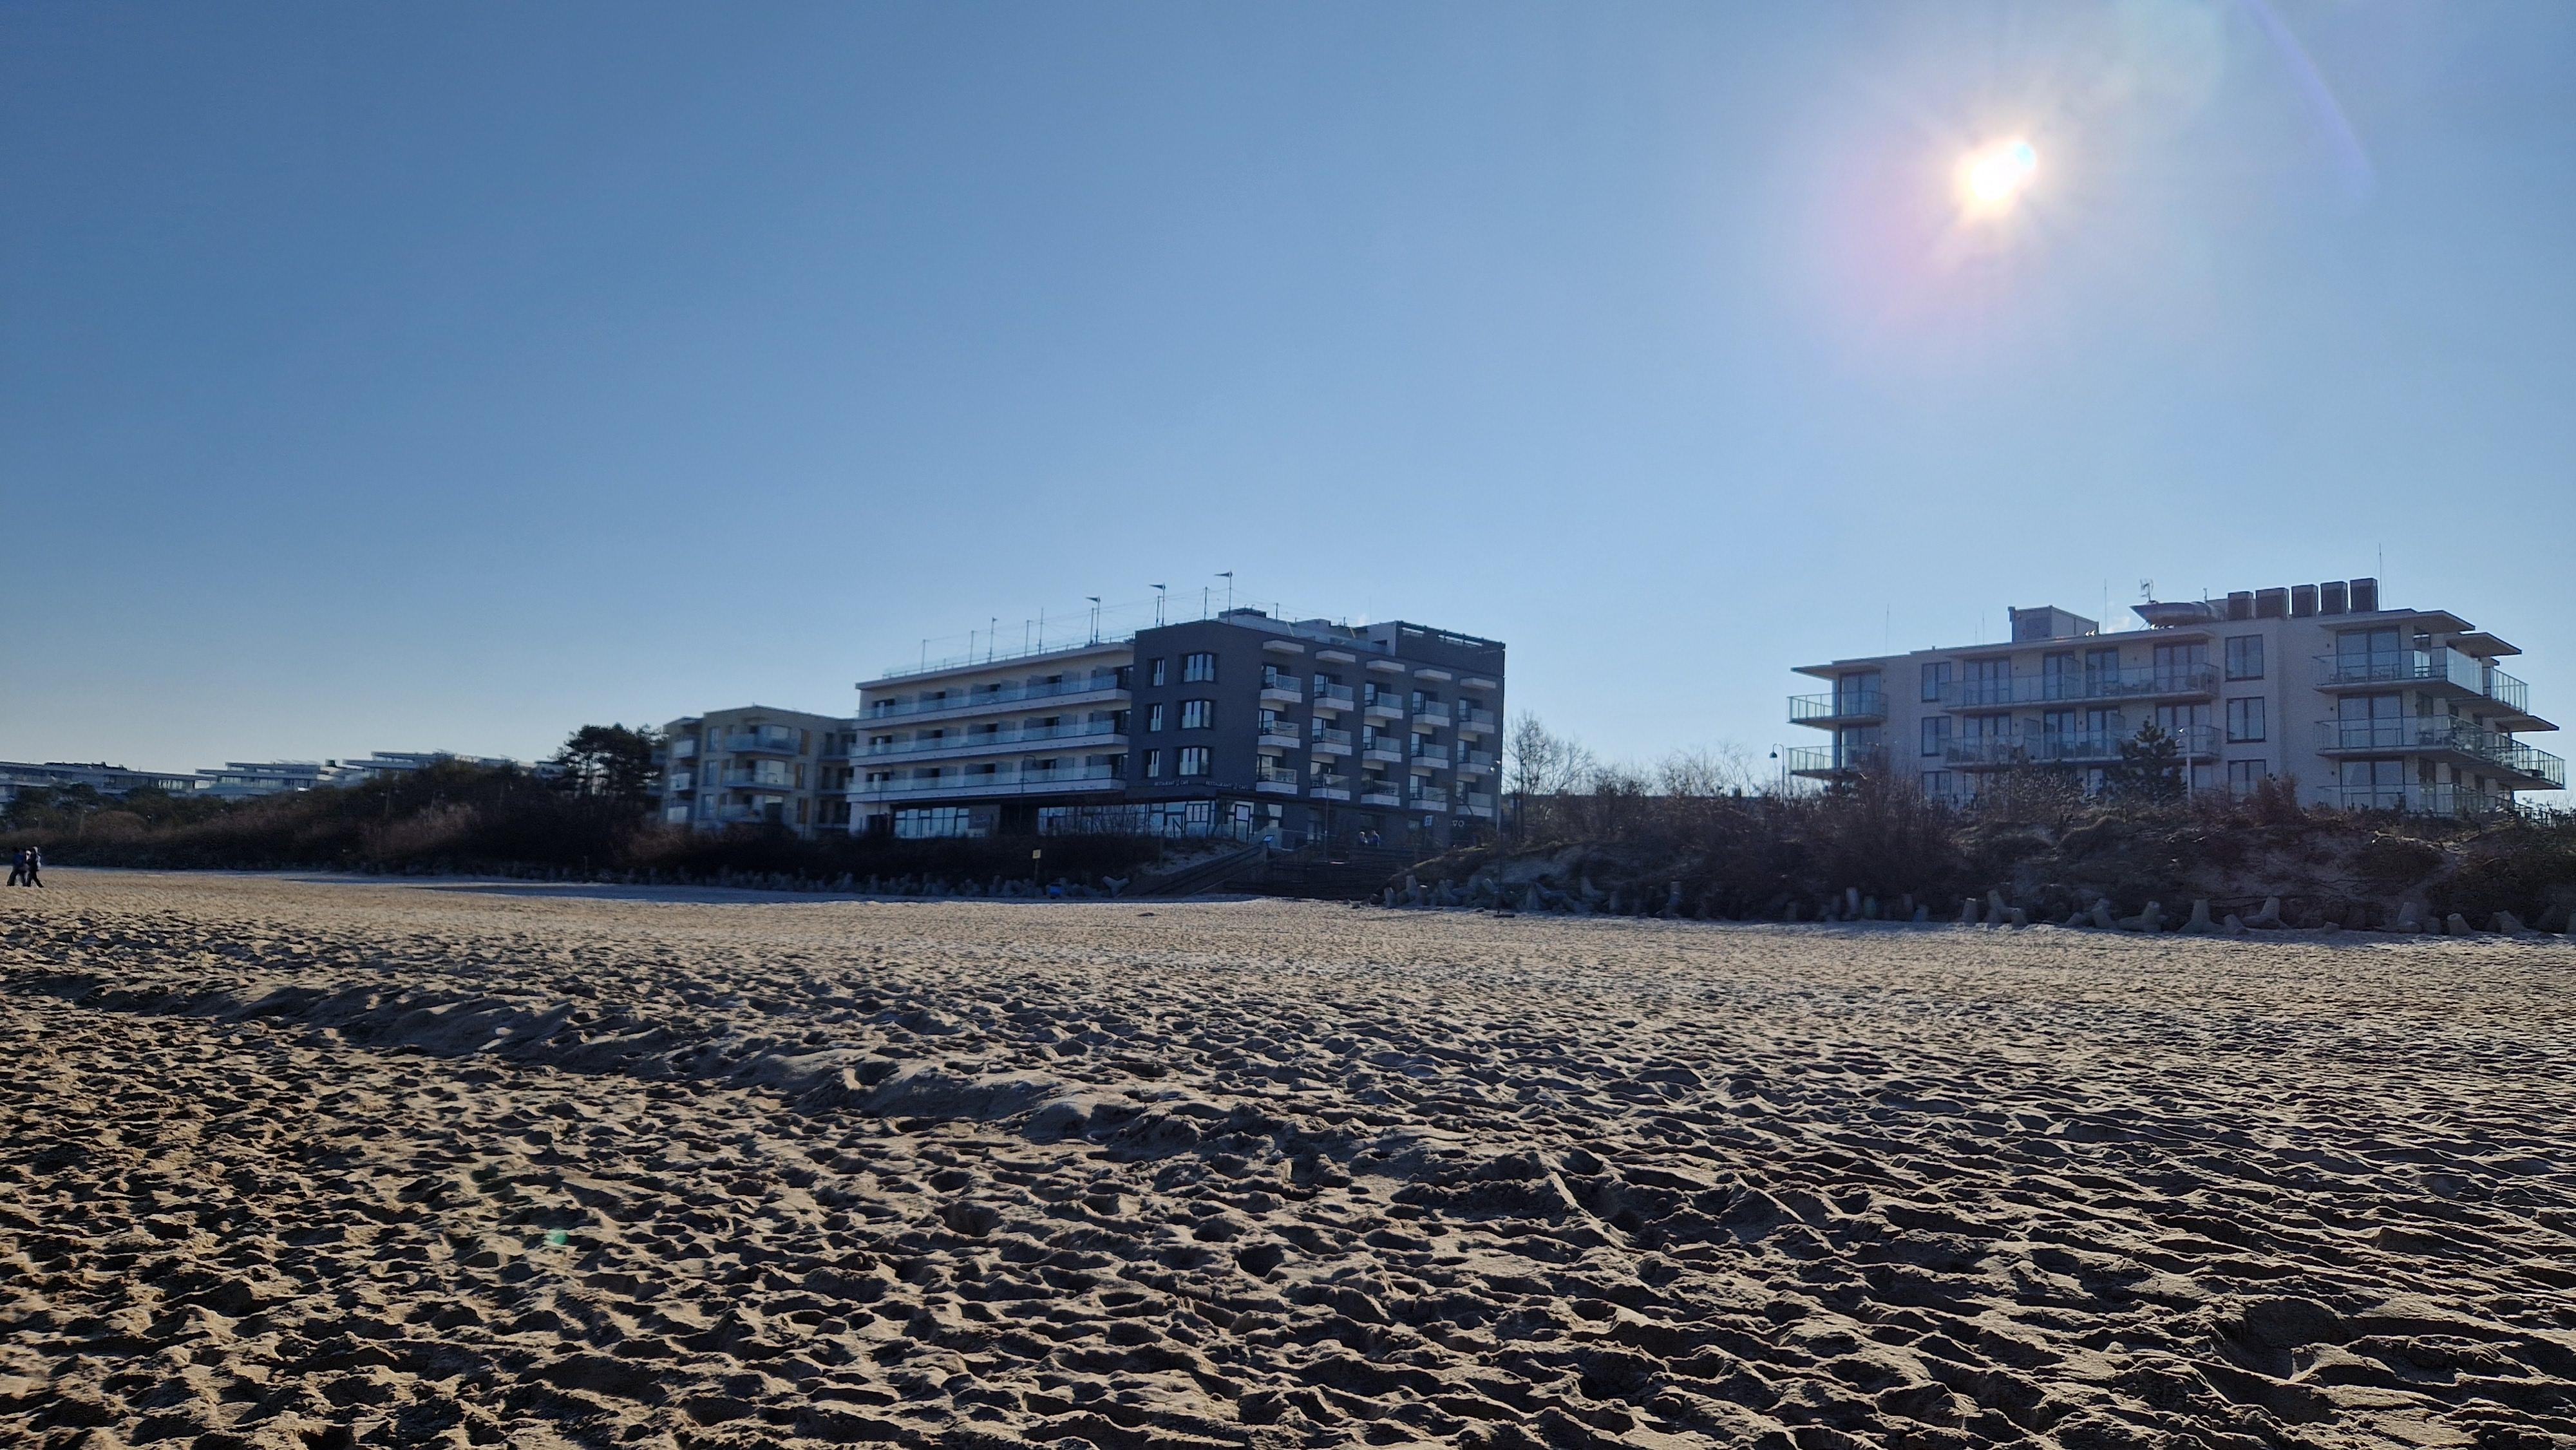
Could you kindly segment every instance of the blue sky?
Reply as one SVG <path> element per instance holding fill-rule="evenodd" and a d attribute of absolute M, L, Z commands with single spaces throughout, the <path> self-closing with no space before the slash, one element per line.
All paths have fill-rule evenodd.
<path fill-rule="evenodd" d="M 2011 603 L 2121 609 L 2148 578 L 2170 599 L 2385 570 L 2392 603 L 2449 607 L 2517 642 L 2541 712 L 2576 718 L 2576 570 L 2567 567 L 2576 429 L 2576 10 L 2562 5 L 1944 4 L 1905 6 L 1506 5 L 14 6 L 0 12 L 0 264 L 0 758 L 103 758 L 159 767 L 425 747 L 536 756 L 582 720 L 653 720 L 744 700 L 839 711 L 862 676 L 1021 620 L 1215 587 L 1310 614 L 1413 619 L 1508 640 L 1516 701 L 1615 757 L 1782 742 L 1795 662 L 1991 636 Z M 1970 147 L 2016 135 L 2041 156 L 2030 191 L 2003 217 L 1963 222 L 1954 171 Z"/>

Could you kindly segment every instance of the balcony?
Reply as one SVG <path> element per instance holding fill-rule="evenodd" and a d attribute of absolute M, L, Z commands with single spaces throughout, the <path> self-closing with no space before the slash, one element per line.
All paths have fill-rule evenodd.
<path fill-rule="evenodd" d="M 1320 800 L 1349 801 L 1351 797 L 1351 778 L 1339 775 L 1316 776 L 1309 792 L 1311 798 Z"/>
<path fill-rule="evenodd" d="M 1953 680 L 1941 687 L 1941 704 L 1951 710 L 1988 708 L 2024 704 L 2213 696 L 2220 681 L 2216 667 L 2204 664 L 2123 670 L 2068 671 L 2053 675 L 2045 673 L 1990 679 Z"/>
<path fill-rule="evenodd" d="M 1810 779 L 1839 779 L 1854 775 L 1865 769 L 1883 766 L 1885 761 L 1884 751 L 1872 748 L 1790 747 L 1782 752 L 1784 768 L 1788 774 Z"/>
<path fill-rule="evenodd" d="M 1260 702 L 1267 705 L 1295 705 L 1302 697 L 1298 681 L 1285 675 L 1265 680 L 1259 692 Z"/>
<path fill-rule="evenodd" d="M 1406 758 L 1403 749 L 1399 746 L 1382 740 L 1365 747 L 1361 753 L 1363 758 L 1370 761 L 1391 764 L 1401 764 Z"/>
<path fill-rule="evenodd" d="M 1955 737 L 1944 743 L 1944 763 L 1964 768 L 1999 768 L 2023 765 L 2102 765 L 2121 761 L 2123 747 L 2135 743 L 2138 733 L 2124 729 L 2083 732 L 2020 731 L 1980 737 Z M 2166 732 L 2175 742 L 2180 759 L 2215 759 L 2220 741 L 2213 725 L 2178 726 Z"/>
<path fill-rule="evenodd" d="M 1313 707 L 1319 713 L 1340 713 L 1356 709 L 1356 700 L 1351 688 L 1328 684 L 1315 687 Z"/>
<path fill-rule="evenodd" d="M 952 774 L 929 780 L 918 779 L 855 783 L 850 791 L 851 798 L 890 800 L 940 798 L 975 798 L 1072 791 L 1113 790 L 1123 786 L 1123 780 L 1108 764 L 1042 770 L 1032 769 Z"/>
<path fill-rule="evenodd" d="M 1384 722 L 1400 721 L 1406 715 L 1403 700 L 1390 695 L 1382 695 L 1369 701 L 1362 709 L 1363 717 L 1368 720 Z"/>
<path fill-rule="evenodd" d="M 1490 752 L 1461 751 L 1457 763 L 1461 775 L 1491 775 L 1495 768 L 1495 758 Z"/>
<path fill-rule="evenodd" d="M 2491 700 L 2518 715 L 2528 714 L 2528 686 L 2523 680 L 2494 668 L 2492 664 L 2450 648 L 2317 656 L 2315 662 L 2317 687 L 2322 690 L 2349 690 L 2411 685 L 2433 687 L 2444 693 Z"/>
<path fill-rule="evenodd" d="M 675 792 L 686 792 L 694 789 L 694 771 L 686 769 L 677 769 L 669 772 L 667 778 L 668 788 Z"/>
<path fill-rule="evenodd" d="M 1259 768 L 1255 787 L 1257 792 L 1292 795 L 1297 793 L 1300 779 L 1295 771 L 1284 768 L 1265 765 Z"/>
<path fill-rule="evenodd" d="M 1415 727 L 1434 728 L 1450 724 L 1452 720 L 1450 708 L 1444 703 L 1428 702 L 1414 709 L 1411 722 Z"/>
<path fill-rule="evenodd" d="M 1480 734 L 1489 736 L 1495 733 L 1497 726 L 1496 716 L 1489 710 L 1463 707 L 1456 712 L 1456 724 L 1460 734 Z"/>
<path fill-rule="evenodd" d="M 1352 754 L 1354 743 L 1352 733 L 1346 730 L 1326 728 L 1315 732 L 1310 741 L 1310 749 L 1317 755 L 1337 755 L 1346 757 Z"/>
<path fill-rule="evenodd" d="M 669 749 L 670 757 L 675 760 L 684 760 L 693 758 L 697 754 L 698 744 L 695 739 L 681 739 L 671 742 Z"/>
<path fill-rule="evenodd" d="M 905 717 L 924 717 L 978 712 L 1035 700 L 1069 701 L 1079 696 L 1123 697 L 1125 693 L 1114 672 L 1102 671 L 1091 675 L 1051 682 L 1037 681 L 1021 685 L 948 693 L 929 699 L 870 702 L 862 718 L 870 720 Z"/>
<path fill-rule="evenodd" d="M 1788 700 L 1790 722 L 1828 728 L 1838 725 L 1884 722 L 1886 714 L 1884 692 L 1876 690 L 1848 690 L 1827 694 L 1792 696 Z"/>
<path fill-rule="evenodd" d="M 737 753 L 764 753 L 794 755 L 802 753 L 799 732 L 792 730 L 777 731 L 764 730 L 728 733 L 724 739 L 726 751 Z"/>
<path fill-rule="evenodd" d="M 1490 817 L 1495 814 L 1495 796 L 1489 793 L 1470 792 L 1464 796 L 1464 807 L 1467 814 Z"/>
<path fill-rule="evenodd" d="M 2510 812 L 2515 804 L 2510 794 L 2479 792 L 2469 788 L 2450 785 L 2343 786 L 2327 787 L 2323 794 L 2326 804 L 2351 811 L 2378 810 L 2420 815 L 2477 819 Z"/>
<path fill-rule="evenodd" d="M 1113 720 L 1077 722 L 1063 725 L 977 731 L 880 745 L 870 744 L 863 753 L 867 759 L 908 756 L 963 755 L 1018 748 L 1026 744 L 1071 740 L 1087 740 L 1124 745 L 1126 739 Z"/>
<path fill-rule="evenodd" d="M 1266 749 L 1291 750 L 1298 748 L 1303 742 L 1292 728 L 1276 727 L 1262 731 L 1257 737 L 1259 746 Z"/>
<path fill-rule="evenodd" d="M 795 791 L 802 788 L 791 772 L 763 772 L 755 768 L 737 768 L 707 775 L 706 783 L 712 786 L 782 792 Z"/>
<path fill-rule="evenodd" d="M 1410 772 L 1426 775 L 1449 767 L 1450 762 L 1445 753 L 1439 752 L 1428 752 L 1412 755 L 1407 762 Z"/>
<path fill-rule="evenodd" d="M 2409 719 L 2320 721 L 2318 751 L 2331 756 L 2378 754 L 2420 754 L 2448 756 L 2543 784 L 2519 787 L 2525 789 L 2565 789 L 2565 761 L 2556 755 L 2522 744 L 2509 735 L 2445 717 L 2419 717 Z"/>
<path fill-rule="evenodd" d="M 1392 786 L 1379 781 L 1364 788 L 1359 798 L 1361 804 L 1386 808 L 1399 808 L 1402 800 Z"/>
<path fill-rule="evenodd" d="M 1446 814 L 1450 808 L 1446 791 L 1436 792 L 1417 792 L 1408 798 L 1407 808 L 1432 813 Z"/>

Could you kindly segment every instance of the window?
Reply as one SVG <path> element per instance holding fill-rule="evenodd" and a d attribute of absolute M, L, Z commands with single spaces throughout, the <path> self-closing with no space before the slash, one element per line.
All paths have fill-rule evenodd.
<path fill-rule="evenodd" d="M 1946 716 L 1932 716 L 1921 720 L 1921 753 L 1925 756 L 1937 756 L 1943 754 L 1950 738 L 1951 720 Z"/>
<path fill-rule="evenodd" d="M 1160 701 L 1147 706 L 1146 726 L 1147 732 L 1160 732 L 1165 728 L 1166 718 L 1165 714 L 1166 706 Z"/>
<path fill-rule="evenodd" d="M 2259 635 L 2229 637 L 2224 642 L 2226 678 L 2230 680 L 2250 680 L 2263 678 L 2265 674 L 2264 639 Z"/>
<path fill-rule="evenodd" d="M 1946 801 L 1952 797 L 1951 772 L 1932 770 L 1920 772 L 1921 790 L 1927 798 Z"/>
<path fill-rule="evenodd" d="M 1196 652 L 1184 656 L 1183 683 L 1213 682 L 1216 677 L 1216 656 L 1210 652 Z"/>
<path fill-rule="evenodd" d="M 1180 727 L 1185 730 L 1199 730 L 1212 728 L 1212 701 L 1205 699 L 1192 699 L 1181 702 Z"/>
<path fill-rule="evenodd" d="M 1293 680 L 1284 674 L 1276 664 L 1265 662 L 1262 666 L 1262 687 L 1266 689 L 1285 688 L 1293 688 Z"/>
<path fill-rule="evenodd" d="M 1178 753 L 1180 777 L 1185 779 L 1206 778 L 1211 772 L 1211 750 L 1206 747 L 1183 747 Z"/>
<path fill-rule="evenodd" d="M 1132 666 L 1122 665 L 1114 667 L 1111 673 L 1113 688 L 1122 691 L 1126 691 L 1132 688 Z"/>
<path fill-rule="evenodd" d="M 1259 733 L 1263 735 L 1274 735 L 1282 733 L 1293 733 L 1293 727 L 1283 727 L 1279 713 L 1276 709 L 1265 708 L 1260 711 L 1259 726 Z"/>
<path fill-rule="evenodd" d="M 2267 737 L 2265 701 L 2262 697 L 2230 698 L 2226 703 L 2227 740 L 2235 743 L 2264 741 Z"/>
<path fill-rule="evenodd" d="M 1149 780 L 1163 777 L 1163 751 L 1158 748 L 1144 750 L 1141 778 Z"/>
<path fill-rule="evenodd" d="M 2258 782 L 2268 777 L 2267 762 L 2260 760 L 2238 760 L 2227 762 L 2229 792 L 2233 795 L 2242 796 L 2249 794 Z"/>
<path fill-rule="evenodd" d="M 1943 691 L 1951 682 L 1952 668 L 1950 661 L 1924 663 L 1921 667 L 1920 699 L 1925 702 L 1938 702 L 1942 697 Z"/>
<path fill-rule="evenodd" d="M 1150 660 L 1148 668 L 1149 682 L 1151 686 L 1159 687 L 1167 684 L 1166 662 L 1163 658 L 1157 657 Z"/>

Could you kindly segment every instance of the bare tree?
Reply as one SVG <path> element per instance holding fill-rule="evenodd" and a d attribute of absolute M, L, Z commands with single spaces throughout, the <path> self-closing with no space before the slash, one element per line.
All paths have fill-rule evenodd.
<path fill-rule="evenodd" d="M 1597 767 L 1591 752 L 1570 737 L 1550 731 L 1535 715 L 1523 714 L 1516 717 L 1506 736 L 1504 769 L 1507 785 L 1514 798 L 1514 815 L 1525 838 L 1530 827 L 1533 808 L 1545 813 L 1545 805 L 1534 806 L 1534 800 L 1545 802 L 1573 791 L 1592 775 Z"/>
<path fill-rule="evenodd" d="M 1656 768 L 1656 789 L 1662 794 L 1678 798 L 1701 798 L 1750 793 L 1758 787 L 1758 779 L 1750 755 L 1738 747 L 1730 746 L 1677 750 L 1664 758 Z"/>

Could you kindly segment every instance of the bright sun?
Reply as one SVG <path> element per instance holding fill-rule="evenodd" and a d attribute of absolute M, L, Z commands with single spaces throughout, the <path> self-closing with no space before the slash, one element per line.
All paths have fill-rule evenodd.
<path fill-rule="evenodd" d="M 1967 196 L 1978 210 L 1991 212 L 2003 210 L 2027 187 L 2037 167 L 2037 153 L 2026 140 L 2016 139 L 1988 146 L 1964 158 L 1961 172 Z"/>

